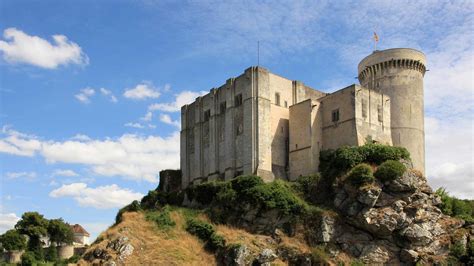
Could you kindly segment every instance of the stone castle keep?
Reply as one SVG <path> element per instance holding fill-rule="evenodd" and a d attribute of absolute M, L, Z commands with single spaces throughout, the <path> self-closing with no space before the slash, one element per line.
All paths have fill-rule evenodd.
<path fill-rule="evenodd" d="M 322 92 L 309 87 L 301 82 L 290 80 L 272 73 L 261 67 L 251 67 L 238 77 L 228 79 L 224 85 L 201 97 L 191 104 L 183 106 L 181 110 L 181 155 L 182 187 L 206 180 L 227 180 L 242 174 L 257 174 L 267 181 L 277 178 L 293 180 L 299 176 L 312 174 L 318 171 L 320 150 L 333 149 L 346 145 L 363 145 L 369 137 L 376 142 L 390 145 L 406 147 L 411 154 L 414 167 L 424 172 L 424 125 L 423 78 L 426 71 L 426 60 L 424 54 L 416 50 L 403 48 L 374 51 L 358 64 L 358 77 L 360 85 L 355 84 L 331 93 Z"/>

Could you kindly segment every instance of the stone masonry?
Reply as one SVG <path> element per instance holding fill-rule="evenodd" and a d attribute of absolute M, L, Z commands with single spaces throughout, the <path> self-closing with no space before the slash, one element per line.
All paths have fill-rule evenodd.
<path fill-rule="evenodd" d="M 352 85 L 332 93 L 326 93 L 311 88 L 300 82 L 287 79 L 272 73 L 261 67 L 249 67 L 238 77 L 229 79 L 221 87 L 211 89 L 209 93 L 182 107 L 181 112 L 181 159 L 182 187 L 208 180 L 227 180 L 242 174 L 257 174 L 267 182 L 277 178 L 293 180 L 299 176 L 317 173 L 319 164 L 319 154 L 321 150 L 338 148 L 344 145 L 363 145 L 369 138 L 380 143 L 405 147 L 410 151 L 415 167 L 424 173 L 424 143 L 423 82 L 426 60 L 422 53 L 412 49 L 400 48 L 374 52 L 359 63 L 359 80 L 362 85 Z"/>

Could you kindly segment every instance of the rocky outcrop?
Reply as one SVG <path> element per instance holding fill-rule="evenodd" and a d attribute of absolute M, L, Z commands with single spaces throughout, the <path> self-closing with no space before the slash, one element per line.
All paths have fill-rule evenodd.
<path fill-rule="evenodd" d="M 442 202 L 428 185 L 425 178 L 418 172 L 410 169 L 405 172 L 401 178 L 384 183 L 378 182 L 359 188 L 354 187 L 341 180 L 335 188 L 335 195 L 334 204 L 340 216 L 331 231 L 340 233 L 333 234 L 331 241 L 335 243 L 344 251 L 366 263 L 385 264 L 413 264 L 419 261 L 427 262 L 435 261 L 434 257 L 447 257 L 454 233 L 462 229 L 465 222 L 442 214 L 441 210 L 437 206 Z M 467 239 L 473 239 L 472 232 L 465 231 L 463 245 L 467 245 Z"/>
<path fill-rule="evenodd" d="M 129 242 L 128 238 L 124 236 L 120 236 L 115 239 L 108 242 L 106 248 L 102 248 L 98 247 L 84 254 L 83 258 L 84 257 L 87 261 L 104 265 L 110 265 L 108 266 L 117 265 L 124 265 L 125 259 L 133 254 L 134 248 Z"/>

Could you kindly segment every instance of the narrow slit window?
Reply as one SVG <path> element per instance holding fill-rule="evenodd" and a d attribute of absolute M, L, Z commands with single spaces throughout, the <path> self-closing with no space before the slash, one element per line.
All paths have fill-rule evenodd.
<path fill-rule="evenodd" d="M 242 105 L 242 94 L 239 94 L 235 96 L 235 106 L 237 107 Z"/>
<path fill-rule="evenodd" d="M 280 106 L 280 94 L 279 93 L 275 93 L 275 104 L 279 106 Z"/>
<path fill-rule="evenodd" d="M 226 103 L 225 101 L 221 103 L 220 106 L 220 114 L 225 114 L 226 110 Z"/>
<path fill-rule="evenodd" d="M 332 122 L 336 122 L 339 121 L 340 116 L 339 111 L 339 109 L 336 109 L 332 111 Z"/>
<path fill-rule="evenodd" d="M 211 117 L 210 110 L 206 110 L 204 113 L 204 122 L 206 122 L 210 120 L 210 115 Z"/>

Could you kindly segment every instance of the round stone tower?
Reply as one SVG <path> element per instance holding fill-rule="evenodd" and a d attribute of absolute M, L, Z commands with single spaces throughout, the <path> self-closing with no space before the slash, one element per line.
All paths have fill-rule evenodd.
<path fill-rule="evenodd" d="M 361 85 L 369 89 L 374 90 L 389 96 L 391 103 L 391 127 L 392 141 L 394 146 L 401 146 L 407 148 L 411 155 L 413 163 L 415 169 L 425 172 L 425 152 L 424 129 L 424 105 L 423 78 L 426 71 L 426 60 L 425 55 L 421 52 L 413 49 L 403 48 L 396 48 L 379 51 L 376 51 L 362 60 L 358 66 L 358 78 Z"/>

